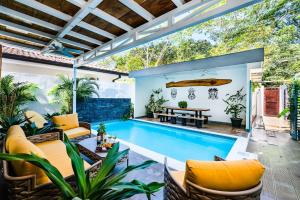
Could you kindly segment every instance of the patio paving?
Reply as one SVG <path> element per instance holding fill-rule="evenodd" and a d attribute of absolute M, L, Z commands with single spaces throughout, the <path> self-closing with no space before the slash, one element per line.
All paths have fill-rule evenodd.
<path fill-rule="evenodd" d="M 266 171 L 263 178 L 264 184 L 263 190 L 261 196 L 261 200 L 300 200 L 300 142 L 292 140 L 287 132 L 282 132 L 280 131 L 276 132 L 275 136 L 268 136 L 263 129 L 253 129 L 253 135 L 249 141 L 248 151 L 258 154 L 259 160 L 266 166 Z M 154 181 L 161 182 L 163 181 L 163 165 L 158 163 L 146 169 L 132 172 L 127 176 L 127 180 L 138 179 L 147 183 Z M 130 154 L 130 164 L 137 164 L 149 159 L 135 152 L 131 151 Z M 155 194 L 155 196 L 151 199 L 158 200 L 163 200 L 163 192 L 162 190 Z M 146 200 L 145 195 L 137 195 L 129 199 L 132 200 Z M 2 192 L 0 189 L 0 199 L 5 199 Z M 118 167 L 124 167 L 124 164 Z"/>

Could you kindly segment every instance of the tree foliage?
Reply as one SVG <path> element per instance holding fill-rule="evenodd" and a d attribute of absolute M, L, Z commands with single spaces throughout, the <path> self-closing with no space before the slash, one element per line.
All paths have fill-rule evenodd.
<path fill-rule="evenodd" d="M 73 81 L 69 77 L 62 75 L 58 75 L 59 81 L 60 83 L 50 90 L 49 94 L 54 97 L 54 103 L 57 103 L 61 105 L 61 112 L 64 113 L 70 113 L 72 112 L 73 90 Z M 78 101 L 82 101 L 90 97 L 94 94 L 94 95 L 99 96 L 97 89 L 99 89 L 99 86 L 96 81 L 86 78 L 77 78 L 76 87 L 76 96 Z"/>
<path fill-rule="evenodd" d="M 132 49 L 119 55 L 115 55 L 100 62 L 100 67 L 115 67 L 121 71 L 131 71 L 160 65 L 192 60 L 206 57 L 225 54 L 263 47 L 265 50 L 265 55 L 263 80 L 280 80 L 291 79 L 294 74 L 300 71 L 300 27 L 300 0 L 265 0 L 260 3 L 192 27 L 174 34 L 149 43 L 143 46 Z"/>

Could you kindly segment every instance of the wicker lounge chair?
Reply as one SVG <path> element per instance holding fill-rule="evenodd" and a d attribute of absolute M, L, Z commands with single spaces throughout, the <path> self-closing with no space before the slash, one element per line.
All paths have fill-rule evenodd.
<path fill-rule="evenodd" d="M 167 165 L 167 163 L 165 160 L 164 179 L 165 183 L 164 194 L 164 200 L 260 200 L 260 195 L 262 188 L 262 182 L 253 188 L 247 190 L 230 192 L 224 191 L 220 191 L 204 188 L 191 182 L 187 180 L 184 186 L 177 180 L 172 170 L 171 171 Z"/>
<path fill-rule="evenodd" d="M 31 200 L 36 199 L 40 200 L 47 199 L 59 199 L 61 193 L 57 187 L 51 182 L 46 183 L 38 185 L 37 182 L 37 178 L 35 174 L 23 176 L 16 176 L 13 169 L 11 163 L 4 160 L 2 161 L 3 167 L 3 176 L 8 188 L 8 198 L 11 199 L 16 200 L 20 199 L 25 200 Z M 49 133 L 43 134 L 27 137 L 27 139 L 34 144 L 40 143 L 46 143 L 50 141 L 63 140 L 63 135 L 58 132 Z M 97 172 L 101 165 L 101 161 L 99 161 L 90 166 L 86 170 L 91 177 Z M 74 175 L 71 175 L 64 178 L 74 187 L 76 187 L 76 184 Z M 7 153 L 5 146 L 5 140 L 4 140 L 2 152 Z"/>

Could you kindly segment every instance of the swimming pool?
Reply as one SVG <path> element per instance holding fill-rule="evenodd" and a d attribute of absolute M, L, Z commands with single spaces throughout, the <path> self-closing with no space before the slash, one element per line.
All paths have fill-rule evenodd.
<path fill-rule="evenodd" d="M 129 120 L 127 121 L 114 121 L 105 123 L 107 130 L 107 134 L 115 136 L 122 140 L 142 147 L 182 162 L 190 159 L 199 160 L 213 160 L 215 155 L 226 158 L 236 140 L 236 138 L 199 132 L 200 131 L 195 131 L 172 127 L 134 120 Z M 92 129 L 97 130 L 98 123 L 92 123 Z"/>

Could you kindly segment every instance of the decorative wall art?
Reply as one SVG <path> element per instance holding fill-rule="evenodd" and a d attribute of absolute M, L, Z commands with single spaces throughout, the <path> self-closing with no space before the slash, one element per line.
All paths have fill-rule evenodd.
<path fill-rule="evenodd" d="M 213 100 L 218 99 L 218 89 L 216 88 L 209 88 L 208 91 L 208 99 L 212 99 Z"/>
<path fill-rule="evenodd" d="M 195 80 L 187 80 L 176 82 L 172 82 L 166 83 L 166 87 L 168 88 L 173 87 L 180 87 L 197 86 L 218 86 L 228 84 L 232 82 L 232 80 L 230 79 L 197 79 Z"/>
<path fill-rule="evenodd" d="M 173 88 L 171 90 L 171 97 L 174 99 L 176 99 L 177 93 L 177 89 Z"/>
<path fill-rule="evenodd" d="M 195 89 L 191 88 L 188 90 L 188 99 L 190 100 L 194 100 L 196 97 L 195 93 Z"/>

